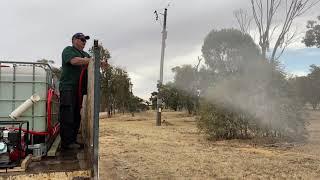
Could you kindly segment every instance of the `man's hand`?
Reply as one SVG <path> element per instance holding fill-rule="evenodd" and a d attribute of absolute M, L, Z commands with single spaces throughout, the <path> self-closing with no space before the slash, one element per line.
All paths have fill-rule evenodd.
<path fill-rule="evenodd" d="M 91 60 L 92 61 L 94 60 L 91 58 L 84 57 L 86 58 L 82 58 L 85 60 L 86 64 L 89 64 Z"/>
<path fill-rule="evenodd" d="M 86 58 L 88 57 L 83 58 L 79 57 L 74 57 L 76 58 L 71 59 L 70 63 L 73 65 L 85 65 L 89 64 L 90 61 L 92 61 L 92 58 Z"/>

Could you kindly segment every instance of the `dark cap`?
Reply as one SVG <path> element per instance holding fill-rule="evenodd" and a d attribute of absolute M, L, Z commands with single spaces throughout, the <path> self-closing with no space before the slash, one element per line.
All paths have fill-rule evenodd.
<path fill-rule="evenodd" d="M 91 39 L 90 38 L 90 36 L 87 36 L 82 33 L 77 33 L 72 36 L 72 40 L 76 38 L 78 39 L 81 38 L 85 38 L 87 40 Z"/>

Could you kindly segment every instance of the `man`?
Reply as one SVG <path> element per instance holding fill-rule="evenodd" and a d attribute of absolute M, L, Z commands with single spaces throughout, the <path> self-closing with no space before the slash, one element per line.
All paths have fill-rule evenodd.
<path fill-rule="evenodd" d="M 86 44 L 86 41 L 90 39 L 90 37 L 86 36 L 82 33 L 75 33 L 72 38 L 72 45 L 65 48 L 62 53 L 62 72 L 60 80 L 60 128 L 61 144 L 61 148 L 66 150 L 69 149 L 76 149 L 83 148 L 83 144 L 77 143 L 77 135 L 79 130 L 81 118 L 80 113 L 82 94 L 78 93 L 86 91 L 86 85 L 79 87 L 80 76 L 83 69 L 92 60 L 87 52 L 83 51 Z M 83 77 L 82 82 L 86 82 L 87 77 L 85 72 L 85 77 Z"/>

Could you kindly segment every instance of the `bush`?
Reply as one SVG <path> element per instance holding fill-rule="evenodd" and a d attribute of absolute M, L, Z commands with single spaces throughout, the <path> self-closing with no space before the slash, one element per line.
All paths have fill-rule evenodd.
<path fill-rule="evenodd" d="M 250 125 L 250 120 L 252 120 L 252 117 L 250 117 L 246 114 L 239 111 L 229 109 L 220 104 L 220 105 L 207 102 L 202 102 L 200 112 L 200 116 L 197 122 L 198 128 L 204 132 L 208 135 L 210 139 L 226 139 L 245 138 L 249 138 L 251 137 L 249 133 Z"/>

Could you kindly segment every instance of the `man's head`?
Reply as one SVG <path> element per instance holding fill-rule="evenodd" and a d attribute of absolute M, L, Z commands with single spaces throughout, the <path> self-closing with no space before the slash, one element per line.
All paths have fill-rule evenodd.
<path fill-rule="evenodd" d="M 85 46 L 87 40 L 91 38 L 88 36 L 86 36 L 82 33 L 77 33 L 73 35 L 72 38 L 72 42 L 73 46 L 80 50 L 83 50 Z"/>

